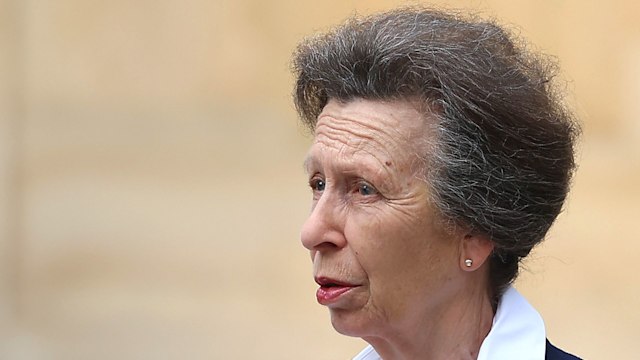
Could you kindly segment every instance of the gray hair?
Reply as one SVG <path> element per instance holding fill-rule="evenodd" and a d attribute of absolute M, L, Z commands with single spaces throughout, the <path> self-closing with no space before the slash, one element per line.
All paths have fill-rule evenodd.
<path fill-rule="evenodd" d="M 517 276 L 520 261 L 542 240 L 562 208 L 574 169 L 574 142 L 579 132 L 579 127 L 551 84 L 556 68 L 549 59 L 528 52 L 522 42 L 491 21 L 423 8 L 404 8 L 362 18 L 354 17 L 327 33 L 310 38 L 300 44 L 294 54 L 293 70 L 297 78 L 293 100 L 304 124 L 313 130 L 318 115 L 330 99 L 348 101 L 357 98 L 375 100 L 420 99 L 426 114 L 436 120 L 436 138 L 431 154 L 425 154 L 426 180 L 433 194 L 433 203 L 445 220 L 489 237 L 495 247 L 490 259 L 490 277 L 492 294 L 497 298 Z"/>

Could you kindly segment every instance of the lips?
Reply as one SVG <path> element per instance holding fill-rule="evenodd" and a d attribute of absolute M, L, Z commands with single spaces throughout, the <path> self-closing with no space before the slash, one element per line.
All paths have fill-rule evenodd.
<path fill-rule="evenodd" d="M 320 285 L 316 293 L 317 300 L 320 304 L 324 305 L 328 305 L 337 302 L 341 298 L 347 295 L 349 291 L 359 286 L 359 285 L 346 282 L 326 277 L 316 277 L 315 280 L 318 285 Z"/>

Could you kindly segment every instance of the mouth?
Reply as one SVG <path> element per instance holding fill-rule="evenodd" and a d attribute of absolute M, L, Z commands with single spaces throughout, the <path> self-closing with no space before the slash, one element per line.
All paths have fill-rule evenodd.
<path fill-rule="evenodd" d="M 345 296 L 352 290 L 358 287 L 359 285 L 338 280 L 326 277 L 316 277 L 315 279 L 316 283 L 320 286 L 317 291 L 316 295 L 318 303 L 324 305 L 328 305 L 337 302 L 341 298 Z"/>
<path fill-rule="evenodd" d="M 330 288 L 333 287 L 353 287 L 357 286 L 357 285 L 342 281 L 326 277 L 315 277 L 315 282 L 322 287 Z"/>

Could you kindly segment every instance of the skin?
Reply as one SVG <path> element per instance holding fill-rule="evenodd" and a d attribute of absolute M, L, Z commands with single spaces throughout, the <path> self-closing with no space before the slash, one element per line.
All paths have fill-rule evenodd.
<path fill-rule="evenodd" d="M 488 288 L 488 265 L 485 261 L 492 249 L 491 241 L 468 233 L 464 229 L 446 230 L 431 205 L 429 189 L 422 176 L 424 169 L 420 154 L 428 154 L 427 140 L 430 135 L 429 121 L 408 101 L 375 101 L 356 99 L 346 103 L 330 100 L 318 117 L 314 139 L 305 164 L 313 194 L 312 211 L 302 230 L 301 241 L 311 254 L 315 277 L 329 277 L 355 286 L 328 306 L 333 326 L 340 333 L 361 338 L 370 343 L 385 360 L 404 359 L 475 359 L 483 340 L 490 330 L 493 314 Z M 464 266 L 464 260 L 471 258 L 474 263 L 472 267 Z"/>

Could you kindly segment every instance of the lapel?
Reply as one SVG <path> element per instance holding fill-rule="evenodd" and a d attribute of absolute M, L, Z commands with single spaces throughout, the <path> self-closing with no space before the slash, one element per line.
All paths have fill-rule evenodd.
<path fill-rule="evenodd" d="M 573 355 L 567 353 L 551 344 L 547 338 L 546 343 L 546 351 L 545 360 L 579 360 L 581 359 Z"/>

